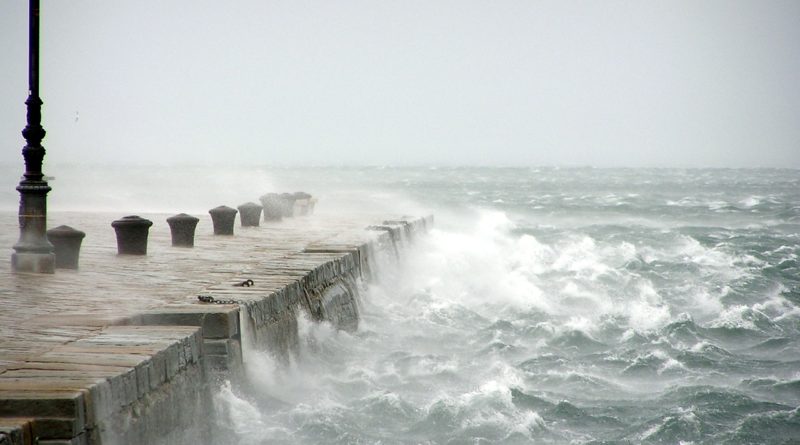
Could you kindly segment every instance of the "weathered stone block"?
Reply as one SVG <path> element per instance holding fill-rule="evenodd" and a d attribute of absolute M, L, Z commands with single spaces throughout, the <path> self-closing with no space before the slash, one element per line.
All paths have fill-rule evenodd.
<path fill-rule="evenodd" d="M 215 355 L 229 355 L 230 340 L 207 340 L 205 343 L 205 348 L 206 356 Z"/>
<path fill-rule="evenodd" d="M 110 379 L 111 386 L 112 406 L 114 410 L 124 407 L 134 402 L 138 398 L 137 379 L 137 373 L 135 368 L 134 368 Z"/>
<path fill-rule="evenodd" d="M 151 390 L 156 389 L 167 381 L 166 356 L 166 352 L 160 351 L 152 357 L 150 361 L 150 365 L 148 368 L 148 381 Z"/>
<path fill-rule="evenodd" d="M 179 347 L 175 345 L 171 345 L 165 352 L 166 358 L 166 376 L 168 381 L 173 379 L 178 373 L 181 368 L 181 359 L 182 351 Z"/>
<path fill-rule="evenodd" d="M 58 440 L 41 440 L 37 441 L 37 444 L 42 445 L 86 445 L 87 443 L 83 435 L 82 436 L 68 440 L 56 439 Z"/>
<path fill-rule="evenodd" d="M 150 369 L 152 366 L 152 360 L 148 360 L 135 368 L 136 382 L 136 389 L 137 387 L 136 395 L 137 399 L 141 399 L 150 389 L 149 374 L 150 376 Z"/>
<path fill-rule="evenodd" d="M 205 337 L 210 338 L 229 338 L 237 336 L 239 333 L 238 308 L 227 312 L 210 313 L 203 321 L 203 332 Z"/>
<path fill-rule="evenodd" d="M 214 305 L 186 308 L 166 309 L 142 314 L 141 322 L 146 325 L 202 326 L 203 330 L 202 334 L 204 338 L 230 338 L 239 335 L 238 307 Z"/>
<path fill-rule="evenodd" d="M 34 437 L 31 428 L 31 419 L 27 418 L 0 418 L 0 445 L 33 445 Z"/>
<path fill-rule="evenodd" d="M 36 418 L 31 424 L 33 435 L 40 439 L 49 439 L 53 440 L 57 439 L 72 438 L 82 433 L 82 430 L 76 430 L 74 419 L 66 418 Z"/>
<path fill-rule="evenodd" d="M 53 390 L 47 391 L 43 390 L 39 391 L 0 390 L 0 416 L 7 417 L 17 417 L 22 416 L 42 418 L 61 418 L 72 419 L 74 430 L 78 431 L 83 430 L 86 424 L 86 408 L 85 395 L 83 391 L 57 391 Z"/>
<path fill-rule="evenodd" d="M 204 353 L 203 348 L 203 339 L 200 331 L 196 332 L 196 333 L 189 337 L 189 349 L 188 354 L 192 363 L 199 363 L 202 354 Z"/>

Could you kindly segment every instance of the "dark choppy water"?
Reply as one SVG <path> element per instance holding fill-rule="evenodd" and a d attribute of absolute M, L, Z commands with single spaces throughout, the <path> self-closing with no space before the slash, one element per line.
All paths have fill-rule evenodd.
<path fill-rule="evenodd" d="M 291 367 L 284 367 L 259 354 L 249 365 L 255 388 L 243 395 L 224 387 L 218 398 L 243 443 L 687 443 L 701 444 L 800 443 L 800 172 L 794 170 L 354 169 L 319 171 L 319 181 L 338 184 L 340 190 L 367 190 L 376 202 L 403 196 L 437 212 L 437 230 L 403 257 L 403 266 L 364 293 L 362 325 L 357 333 L 334 332 L 326 325 L 303 324 L 303 345 Z"/>

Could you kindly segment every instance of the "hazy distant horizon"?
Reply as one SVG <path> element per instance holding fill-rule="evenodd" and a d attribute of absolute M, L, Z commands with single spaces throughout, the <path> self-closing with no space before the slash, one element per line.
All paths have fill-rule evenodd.
<path fill-rule="evenodd" d="M 322 1 L 318 0 L 217 2 L 178 0 L 148 4 L 125 0 L 42 3 L 41 84 L 46 154 L 45 167 L 72 163 L 184 165 L 188 163 L 236 165 L 559 166 L 699 168 L 800 167 L 800 90 L 795 86 L 800 64 L 800 2 L 735 0 L 629 2 L 525 1 Z M 0 5 L 0 163 L 21 164 L 27 76 L 27 1 Z"/>
<path fill-rule="evenodd" d="M 573 170 L 587 169 L 610 170 L 759 170 L 800 170 L 800 166 L 744 166 L 740 167 L 722 166 L 684 166 L 678 165 L 668 166 L 646 165 L 636 166 L 612 165 L 526 164 L 509 165 L 501 164 L 492 165 L 466 164 L 336 164 L 311 164 L 289 163 L 261 164 L 243 163 L 239 164 L 219 162 L 180 164 L 168 163 L 157 164 L 144 162 L 124 163 L 80 162 L 82 163 L 62 163 L 52 164 L 56 168 L 83 168 L 87 169 L 98 168 L 124 168 L 143 169 L 152 168 L 157 169 L 178 167 L 187 169 L 220 167 L 225 168 L 272 169 L 293 169 L 291 170 L 348 168 L 357 169 L 482 169 L 556 169 Z M 24 164 L 21 154 L 19 163 L 7 162 L 0 162 L 0 167 L 5 170 L 18 168 L 21 176 L 24 171 Z M 50 172 L 45 161 L 44 174 L 50 176 Z"/>

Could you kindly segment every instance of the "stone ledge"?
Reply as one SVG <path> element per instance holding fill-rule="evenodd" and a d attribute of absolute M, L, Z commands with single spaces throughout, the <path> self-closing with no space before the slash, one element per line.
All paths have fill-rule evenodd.
<path fill-rule="evenodd" d="M 56 434 L 65 429 L 75 432 L 84 431 L 86 416 L 86 398 L 83 390 L 51 390 L 42 389 L 38 390 L 0 390 L 0 416 L 29 416 L 38 419 L 64 419 L 64 423 L 58 423 Z M 48 438 L 46 433 L 41 437 Z"/>
<path fill-rule="evenodd" d="M 206 339 L 220 339 L 233 338 L 239 335 L 239 311 L 236 305 L 202 304 L 197 304 L 188 304 L 178 307 L 168 307 L 141 313 L 137 318 L 136 323 L 145 326 L 195 326 L 202 327 L 202 336 Z"/>
<path fill-rule="evenodd" d="M 34 445 L 34 437 L 31 426 L 33 419 L 29 418 L 22 418 L 10 417 L 8 418 L 0 418 L 0 445 Z"/>
<path fill-rule="evenodd" d="M 9 368 L 0 374 L 0 416 L 29 416 L 36 419 L 29 423 L 33 437 L 67 443 L 86 443 L 85 432 L 101 421 L 100 416 L 108 416 L 133 404 L 151 392 L 175 378 L 189 366 L 200 366 L 202 354 L 202 339 L 199 327 L 173 326 L 109 326 L 96 336 L 61 345 L 28 361 Z"/>

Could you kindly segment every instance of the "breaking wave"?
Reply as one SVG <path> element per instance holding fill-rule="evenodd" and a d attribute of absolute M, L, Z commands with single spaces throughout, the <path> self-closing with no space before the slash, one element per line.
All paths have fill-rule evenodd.
<path fill-rule="evenodd" d="M 217 399 L 231 420 L 228 424 L 245 443 L 695 443 L 791 443 L 800 437 L 800 291 L 798 203 L 796 172 L 776 184 L 781 172 L 735 174 L 727 171 L 669 174 L 659 184 L 648 171 L 588 171 L 582 183 L 561 170 L 530 171 L 493 173 L 441 170 L 421 172 L 409 183 L 398 173 L 392 184 L 419 200 L 417 184 L 427 184 L 434 207 L 459 198 L 462 218 L 450 224 L 440 219 L 427 238 L 403 251 L 400 265 L 382 267 L 380 281 L 365 286 L 361 325 L 356 333 L 339 332 L 327 325 L 302 321 L 300 348 L 288 366 L 260 353 L 248 362 L 249 389 L 223 388 Z"/>

